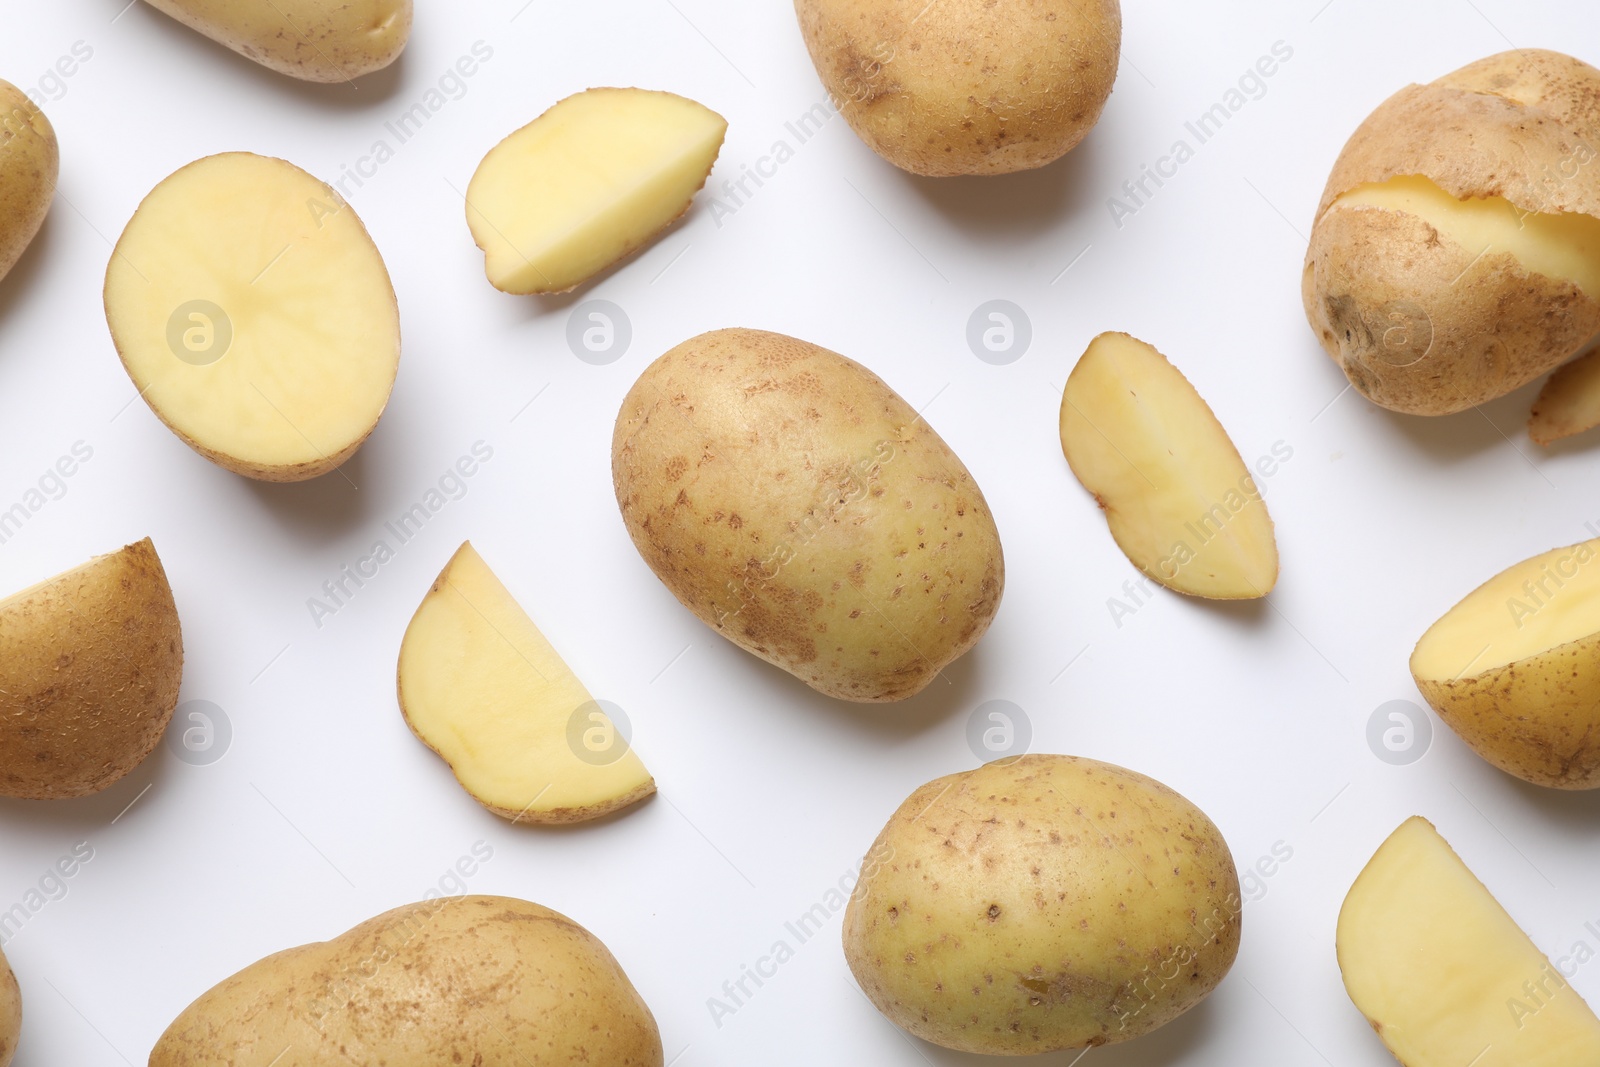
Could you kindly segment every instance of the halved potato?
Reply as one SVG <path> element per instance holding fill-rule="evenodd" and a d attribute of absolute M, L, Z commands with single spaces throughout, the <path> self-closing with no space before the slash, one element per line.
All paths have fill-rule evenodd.
<path fill-rule="evenodd" d="M 429 591 L 406 631 L 399 659 L 398 687 L 401 710 L 415 735 L 445 759 L 464 788 L 486 808 L 513 821 L 568 823 L 600 818 L 653 794 L 655 783 L 625 738 L 468 541 L 461 546 Z"/>
<path fill-rule="evenodd" d="M 1349 891 L 1338 920 L 1337 953 L 1347 992 L 1396 1058 L 1409 1067 L 1573 1067 L 1600 1063 L 1600 1021 L 1430 823 L 1417 816 L 1401 825 L 1380 848 Z"/>
<path fill-rule="evenodd" d="M 234 472 L 265 481 L 299 481 L 330 472 L 351 456 L 374 429 L 389 399 L 399 360 L 399 320 L 394 291 L 382 258 L 354 211 L 333 189 L 287 161 L 237 151 L 208 157 L 179 169 L 147 195 L 121 236 L 107 270 L 104 297 L 109 328 L 125 368 L 153 412 L 198 453 Z"/>
<path fill-rule="evenodd" d="M 518 294 L 566 292 L 643 247 L 685 213 L 712 170 L 725 136 L 727 120 L 699 103 L 671 93 L 631 88 L 596 88 L 566 98 L 495 146 L 482 160 L 466 192 L 467 219 L 476 244 L 484 251 L 487 277 L 498 290 Z"/>
<path fill-rule="evenodd" d="M 72 798 L 104 790 L 138 766 L 156 746 L 177 705 L 183 657 L 179 619 L 165 572 L 149 538 L 0 600 L 0 796 L 33 799 Z"/>
<path fill-rule="evenodd" d="M 1545 447 L 1557 440 L 1581 433 L 1600 425 L 1600 338 L 1586 352 L 1555 371 L 1542 388 L 1531 413 L 1529 424 L 1530 438 Z"/>
<path fill-rule="evenodd" d="M 1409 665 L 1420 692 L 1446 723 L 1479 755 L 1504 771 L 1535 784 L 1572 790 L 1600 788 L 1600 539 L 1548 552 L 1513 566 L 1476 589 L 1428 629 L 1415 648 Z"/>
<path fill-rule="evenodd" d="M 1066 382 L 1060 416 L 1061 446 L 1074 473 L 1104 510 L 1114 539 L 1135 566 L 1155 580 L 1179 592 L 1217 599 L 1240 599 L 1264 597 L 1277 582 L 1278 560 L 1273 524 L 1253 478 L 1225 430 L 1188 380 L 1154 347 L 1123 333 L 1105 333 L 1094 339 Z"/>

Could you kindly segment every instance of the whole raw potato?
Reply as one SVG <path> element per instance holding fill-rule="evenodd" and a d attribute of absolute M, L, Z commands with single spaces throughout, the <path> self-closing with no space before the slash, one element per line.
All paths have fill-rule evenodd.
<path fill-rule="evenodd" d="M 310 82 L 341 83 L 390 65 L 405 47 L 412 25 L 412 0 L 146 0 L 153 7 L 223 45 L 275 71 Z"/>
<path fill-rule="evenodd" d="M 1189 801 L 1154 779 L 1112 765 L 1070 756 L 1032 755 L 937 779 L 914 792 L 889 821 L 873 846 L 843 920 L 845 958 L 866 994 L 889 1019 L 915 1036 L 948 1048 L 980 1054 L 1028 1055 L 1129 1040 L 1162 1026 L 1200 1002 L 1228 974 L 1239 948 L 1242 903 L 1234 860 L 1217 827 Z"/>
<path fill-rule="evenodd" d="M 614 431 L 612 458 L 615 492 L 628 531 L 647 564 L 685 606 L 728 639 L 828 695 L 852 701 L 894 701 L 914 695 L 980 639 L 997 611 L 1003 588 L 1003 559 L 996 526 L 982 494 L 963 464 L 924 419 L 874 373 L 841 355 L 780 334 L 734 328 L 694 337 L 648 366 L 623 402 Z"/>
<path fill-rule="evenodd" d="M 577 923 L 544 907 L 514 898 L 472 896 L 434 899 L 388 911 L 333 940 L 278 952 L 227 979 L 194 1001 L 166 1030 L 149 1056 L 149 1067 L 332 1067 L 359 1063 L 387 1067 L 578 1067 L 662 1067 L 663 1051 L 654 1018 L 605 945 Z"/>
<path fill-rule="evenodd" d="M 55 131 L 42 111 L 19 89 L 8 82 L 0 81 L 0 107 L 5 110 L 0 122 L 0 279 L 9 272 L 38 232 L 53 200 L 59 169 L 59 151 Z"/>
<path fill-rule="evenodd" d="M 1521 50 L 1488 57 L 1425 85 L 1409 85 L 1380 105 L 1352 136 L 1336 162 L 1318 209 L 1302 276 L 1305 313 L 1320 342 L 1360 392 L 1384 407 L 1411 414 L 1436 415 L 1460 411 L 1505 394 L 1576 356 L 1600 330 L 1600 71 L 1576 59 L 1551 51 Z"/>
<path fill-rule="evenodd" d="M 170 722 L 179 694 L 183 656 L 180 624 L 167 576 L 149 538 L 0 600 L 0 796 L 30 799 L 72 798 L 102 791 L 137 767 L 153 750 Z"/>
<path fill-rule="evenodd" d="M 1117 76 L 1122 24 L 1117 0 L 834 0 L 794 0 L 800 26 L 814 64 L 834 106 L 869 147 L 898 167 L 925 176 L 1001 174 L 1045 166 L 1073 149 L 1097 122 Z"/>
<path fill-rule="evenodd" d="M 14 1057 L 21 1029 L 22 1015 L 21 995 L 19 985 L 4 956 L 0 952 L 0 1067 L 9 1067 Z"/>

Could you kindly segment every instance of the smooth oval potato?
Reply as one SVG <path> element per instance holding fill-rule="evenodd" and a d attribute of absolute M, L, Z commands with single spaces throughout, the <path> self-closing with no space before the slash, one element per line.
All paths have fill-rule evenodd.
<path fill-rule="evenodd" d="M 1243 904 L 1232 854 L 1217 827 L 1198 808 L 1170 788 L 1136 772 L 1086 758 L 1030 754 L 935 780 L 915 791 L 895 813 L 870 850 L 843 922 L 846 960 L 869 999 L 892 1021 L 916 1037 L 950 1049 L 989 1055 L 1029 1055 L 1125 1041 L 1160 1027 L 1199 1003 L 1226 976 L 1238 952 Z"/>
<path fill-rule="evenodd" d="M 801 30 L 814 64 L 834 106 L 869 147 L 899 168 L 923 176 L 992 175 L 1042 167 L 1078 145 L 1098 120 L 1116 79 L 1123 21 L 1117 0 L 794 0 Z"/>
<path fill-rule="evenodd" d="M 648 367 L 624 399 L 614 430 L 612 460 L 616 495 L 626 528 L 647 564 L 683 604 L 724 637 L 831 696 L 852 701 L 895 701 L 914 695 L 977 642 L 992 621 L 1002 594 L 1005 573 L 998 532 L 983 495 L 960 460 L 911 406 L 868 369 L 834 352 L 779 334 L 734 328 L 701 335 L 672 349 Z"/>
<path fill-rule="evenodd" d="M 22 1021 L 22 1008 L 20 987 L 4 955 L 0 952 L 0 1067 L 10 1067 L 16 1052 Z"/>
<path fill-rule="evenodd" d="M 142 540 L 0 601 L 0 796 L 28 799 L 60 799 L 88 795 L 107 788 L 137 767 L 152 752 L 170 721 L 178 700 L 183 657 L 180 623 L 167 577 L 150 539 Z"/>
<path fill-rule="evenodd" d="M 399 56 L 408 40 L 412 24 L 413 0 L 146 0 L 152 6 L 207 37 L 272 70 L 309 82 L 342 83 L 390 65 Z"/>
<path fill-rule="evenodd" d="M 594 935 L 562 914 L 519 899 L 490 896 L 440 897 L 391 910 L 328 942 L 310 944 L 271 955 L 218 984 L 185 1009 L 161 1036 L 149 1057 L 149 1067 L 331 1067 L 336 1064 L 383 1064 L 387 1067 L 607 1065 L 611 1067 L 663 1067 L 663 1051 L 655 1020 L 611 953 Z"/>
<path fill-rule="evenodd" d="M 8 82 L 0 81 L 0 105 L 5 111 L 0 124 L 0 239 L 0 279 L 8 274 L 39 231 L 53 201 L 59 170 L 59 147 L 54 129 L 42 111 L 24 92 Z"/>
<path fill-rule="evenodd" d="M 1550 51 L 1522 50 L 1493 55 L 1425 85 L 1410 85 L 1379 106 L 1353 135 L 1335 164 L 1317 212 L 1303 273 L 1303 299 L 1308 319 L 1321 344 L 1359 391 L 1386 408 L 1411 414 L 1436 415 L 1460 411 L 1505 394 L 1576 356 L 1600 330 L 1600 109 L 1600 71 L 1576 59 Z"/>

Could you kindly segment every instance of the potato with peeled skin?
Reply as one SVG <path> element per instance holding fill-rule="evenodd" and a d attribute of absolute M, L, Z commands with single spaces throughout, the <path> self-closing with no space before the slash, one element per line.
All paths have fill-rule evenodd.
<path fill-rule="evenodd" d="M 20 987 L 4 955 L 0 952 L 0 1067 L 10 1067 L 16 1051 L 22 1023 L 22 1008 Z"/>
<path fill-rule="evenodd" d="M 1522 50 L 1493 55 L 1425 85 L 1410 85 L 1379 106 L 1354 134 L 1336 162 L 1318 209 L 1302 276 L 1305 311 L 1318 339 L 1360 392 L 1382 406 L 1404 413 L 1434 415 L 1457 412 L 1505 394 L 1575 356 L 1600 330 L 1600 105 L 1600 71 L 1571 57 L 1550 51 Z"/>
<path fill-rule="evenodd" d="M 200 159 L 164 179 L 142 202 L 116 245 L 105 275 L 104 300 L 109 329 L 125 369 L 151 410 L 191 448 L 229 471 L 268 482 L 300 481 L 329 473 L 350 457 L 373 431 L 390 397 L 400 358 L 400 328 L 394 290 L 380 253 L 351 207 L 331 188 L 285 160 L 236 151 Z"/>
<path fill-rule="evenodd" d="M 8 82 L 0 81 L 0 108 L 5 113 L 0 120 L 0 279 L 8 274 L 39 231 L 52 204 L 59 170 L 59 149 L 54 129 L 42 111 L 24 92 Z"/>
<path fill-rule="evenodd" d="M 1570 1067 L 1600 1063 L 1600 1020 L 1429 822 L 1416 816 L 1400 826 L 1379 849 L 1352 886 L 1341 909 L 1337 927 L 1337 956 L 1347 993 L 1394 1056 L 1406 1067 Z"/>
<path fill-rule="evenodd" d="M 849 125 L 873 151 L 904 171 L 923 176 L 994 175 L 1046 166 L 1079 144 L 1098 120 L 1112 90 L 1119 64 L 1122 20 L 1117 0 L 794 0 L 801 31 L 821 81 Z"/>
<path fill-rule="evenodd" d="M 161 738 L 177 705 L 183 657 L 180 623 L 166 574 L 149 538 L 0 600 L 0 796 L 30 799 L 55 799 L 85 796 L 107 788 L 143 762 Z"/>
<path fill-rule="evenodd" d="M 599 818 L 637 803 L 655 791 L 655 784 L 642 762 L 584 686 L 469 542 L 462 545 L 433 584 L 405 632 L 398 665 L 398 694 L 403 715 L 416 736 L 446 760 L 465 790 L 496 814 L 520 823 L 571 823 Z"/>
<path fill-rule="evenodd" d="M 400 55 L 408 40 L 412 24 L 412 0 L 146 0 L 153 7 L 211 39 L 272 70 L 304 81 L 339 84 L 388 66 Z"/>
<path fill-rule="evenodd" d="M 1005 578 L 999 534 L 982 493 L 958 457 L 910 405 L 867 368 L 838 354 L 781 334 L 730 328 L 691 338 L 646 368 L 621 405 L 614 431 L 611 463 L 617 500 L 630 536 L 647 564 L 683 605 L 723 636 L 830 697 L 865 702 L 902 700 L 919 692 L 982 637 L 997 611 Z"/>
<path fill-rule="evenodd" d="M 643 248 L 685 214 L 713 168 L 726 134 L 727 121 L 701 104 L 671 93 L 639 89 L 596 88 L 568 97 L 496 145 L 483 159 L 466 190 L 466 215 L 475 242 L 485 253 L 486 274 L 496 289 L 515 294 L 566 292 Z"/>
<path fill-rule="evenodd" d="M 1105 333 L 1095 338 L 1068 378 L 1060 410 L 1060 437 L 1068 465 L 1104 511 L 1115 542 L 1143 573 L 1177 592 L 1217 599 L 1246 599 L 1266 596 L 1276 584 L 1279 563 L 1273 524 L 1253 477 L 1213 412 L 1188 380 L 1157 349 L 1124 333 Z"/>
<path fill-rule="evenodd" d="M 1473 591 L 1427 630 L 1411 655 L 1410 668 L 1420 692 L 1441 717 L 1475 752 L 1502 770 L 1535 784 L 1572 791 L 1600 788 L 1600 539 L 1541 554 L 1512 566 Z"/>
<path fill-rule="evenodd" d="M 148 1067 L 327 1067 L 352 1064 L 394 1067 L 547 1067 L 663 1067 L 663 1049 L 654 1017 L 613 956 L 596 936 L 566 916 L 524 900 L 492 896 L 440 897 L 388 911 L 329 941 L 305 945 L 268 956 L 216 985 L 186 1008 L 165 1031 L 150 1054 Z"/>
<path fill-rule="evenodd" d="M 1545 447 L 1558 440 L 1581 433 L 1600 425 L 1600 338 L 1588 351 L 1556 370 L 1543 386 L 1530 414 L 1529 435 L 1537 443 Z"/>
<path fill-rule="evenodd" d="M 1232 853 L 1215 824 L 1193 804 L 1161 782 L 1121 767 L 1072 756 L 1026 755 L 934 780 L 915 791 L 896 811 L 870 850 L 843 920 L 845 958 L 868 998 L 893 1022 L 919 1038 L 947 1048 L 988 1055 L 1032 1055 L 1130 1040 L 1164 1025 L 1205 999 L 1229 972 L 1239 949 L 1243 901 Z"/>

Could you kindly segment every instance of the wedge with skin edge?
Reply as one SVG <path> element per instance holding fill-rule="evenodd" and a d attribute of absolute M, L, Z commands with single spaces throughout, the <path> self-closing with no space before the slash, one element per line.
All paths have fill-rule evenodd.
<path fill-rule="evenodd" d="M 496 288 L 512 294 L 557 293 L 570 290 L 647 245 L 686 212 L 712 170 L 725 136 L 727 120 L 696 102 L 670 93 L 632 88 L 594 88 L 567 98 L 496 145 L 482 160 L 467 189 L 467 222 L 477 245 L 484 250 L 487 277 Z"/>
<path fill-rule="evenodd" d="M 1555 441 L 1581 433 L 1600 425 L 1600 337 L 1584 353 L 1555 371 L 1542 388 L 1530 415 L 1529 436 L 1542 447 Z"/>
<path fill-rule="evenodd" d="M 1600 1063 L 1600 1021 L 1430 823 L 1417 816 L 1398 827 L 1379 849 L 1349 891 L 1338 919 L 1337 954 L 1347 992 L 1397 1059 L 1407 1067 L 1570 1067 Z"/>
<path fill-rule="evenodd" d="M 429 591 L 406 631 L 399 659 L 398 690 L 402 714 L 417 737 L 445 759 L 464 788 L 485 807 L 507 819 L 538 823 L 570 823 L 595 819 L 630 806 L 656 791 L 653 780 L 631 747 L 604 761 L 579 758 L 572 730 L 573 717 L 582 709 L 581 737 L 596 729 L 609 744 L 625 744 L 588 692 L 468 541 L 458 550 Z"/>
<path fill-rule="evenodd" d="M 263 481 L 300 481 L 330 472 L 354 454 L 375 427 L 388 401 L 398 367 L 401 337 L 394 291 L 381 256 L 354 212 L 333 189 L 287 161 L 239 152 L 206 157 L 171 174 L 146 197 L 124 230 L 108 265 L 104 294 L 108 325 L 128 375 L 154 413 L 198 453 L 233 472 Z"/>
<path fill-rule="evenodd" d="M 1415 648 L 1409 665 L 1420 692 L 1446 723 L 1480 756 L 1508 773 L 1538 785 L 1571 790 L 1600 788 L 1600 539 L 1548 552 L 1513 566 L 1472 592 L 1427 630 Z"/>
<path fill-rule="evenodd" d="M 1060 429 L 1063 451 L 1074 474 L 1105 511 L 1113 538 L 1134 565 L 1158 582 L 1178 592 L 1215 599 L 1263 598 L 1274 587 L 1279 570 L 1273 524 L 1249 470 L 1213 412 L 1186 378 L 1155 348 L 1124 333 L 1105 333 L 1094 339 L 1068 379 L 1061 408 Z"/>

